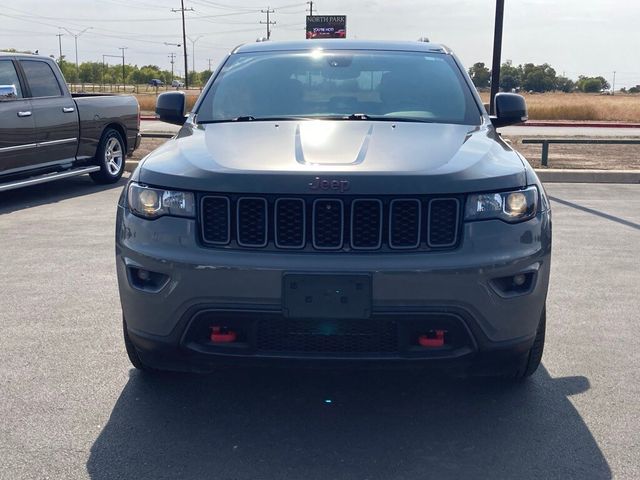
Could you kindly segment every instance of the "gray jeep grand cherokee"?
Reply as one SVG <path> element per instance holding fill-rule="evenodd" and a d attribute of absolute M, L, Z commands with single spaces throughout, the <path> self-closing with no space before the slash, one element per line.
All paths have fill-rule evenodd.
<path fill-rule="evenodd" d="M 239 47 L 229 55 L 207 85 L 192 112 L 185 118 L 185 99 L 181 92 L 164 93 L 158 100 L 157 111 L 163 120 L 183 125 L 177 136 L 145 158 L 131 177 L 118 205 L 116 236 L 116 258 L 127 351 L 135 368 L 204 371 L 223 365 L 254 364 L 288 364 L 430 366 L 465 373 L 527 377 L 537 369 L 542 356 L 551 247 L 551 218 L 547 196 L 529 163 L 496 134 L 496 127 L 526 121 L 525 100 L 514 94 L 498 94 L 496 116 L 490 118 L 459 60 L 445 47 L 433 44 L 329 40 L 286 43 L 264 42 Z"/>

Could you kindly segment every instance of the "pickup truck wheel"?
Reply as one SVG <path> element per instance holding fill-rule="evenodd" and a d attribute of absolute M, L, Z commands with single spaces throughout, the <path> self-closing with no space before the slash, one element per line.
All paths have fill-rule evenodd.
<path fill-rule="evenodd" d="M 103 135 L 98 146 L 95 159 L 100 170 L 90 174 L 93 181 L 99 184 L 108 184 L 117 182 L 121 177 L 124 171 L 126 159 L 126 155 L 125 144 L 119 132 L 113 129 L 107 129 Z"/>

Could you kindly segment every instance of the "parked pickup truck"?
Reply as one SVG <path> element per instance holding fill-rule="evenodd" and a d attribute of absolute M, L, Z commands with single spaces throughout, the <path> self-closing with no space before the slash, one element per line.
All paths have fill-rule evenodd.
<path fill-rule="evenodd" d="M 113 183 L 119 180 L 124 170 L 126 156 L 132 153 L 139 145 L 139 106 L 135 97 L 86 94 L 70 94 L 60 70 L 54 61 L 45 57 L 29 55 L 0 54 L 0 191 L 2 191 L 88 173 L 96 183 Z"/>

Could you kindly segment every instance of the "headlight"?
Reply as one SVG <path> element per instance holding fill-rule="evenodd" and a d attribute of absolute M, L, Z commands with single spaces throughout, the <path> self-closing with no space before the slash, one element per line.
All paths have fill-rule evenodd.
<path fill-rule="evenodd" d="M 193 218 L 195 215 L 195 203 L 194 194 L 190 192 L 176 191 L 167 190 L 145 187 L 132 182 L 129 186 L 127 198 L 129 207 L 133 213 L 139 216 L 150 219 L 154 219 L 164 215 L 187 217 Z"/>
<path fill-rule="evenodd" d="M 528 220 L 536 215 L 539 195 L 537 188 L 534 185 L 523 190 L 509 192 L 473 194 L 469 195 L 466 203 L 465 214 L 465 221 L 471 221 L 493 219 L 499 219 L 507 222 L 514 223 Z"/>

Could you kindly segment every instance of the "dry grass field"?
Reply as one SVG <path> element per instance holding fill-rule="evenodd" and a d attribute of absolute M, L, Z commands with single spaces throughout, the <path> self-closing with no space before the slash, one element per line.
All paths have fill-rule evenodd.
<path fill-rule="evenodd" d="M 529 118 L 533 120 L 564 120 L 587 121 L 607 121 L 640 123 L 640 94 L 624 94 L 620 93 L 614 96 L 595 94 L 554 92 L 541 94 L 524 94 L 529 110 Z M 157 93 L 147 85 L 127 86 L 126 93 L 135 95 L 140 104 L 143 114 L 154 114 L 157 94 L 173 90 L 169 87 L 158 89 Z M 187 107 L 191 109 L 201 92 L 199 88 L 187 90 Z M 75 90 L 81 90 L 89 92 L 101 92 L 101 85 L 84 85 L 83 88 L 71 86 Z M 489 102 L 489 91 L 484 91 L 479 94 L 485 104 Z M 118 89 L 114 91 L 111 85 L 111 90 L 107 89 L 105 93 L 125 93 Z"/>
<path fill-rule="evenodd" d="M 550 144 L 548 168 L 577 169 L 601 169 L 605 170 L 616 169 L 625 169 L 640 170 L 640 145 L 594 145 L 580 144 L 572 145 Z M 534 168 L 541 168 L 541 145 L 529 144 L 522 144 L 522 137 L 514 136 L 503 136 L 510 141 L 513 148 L 523 154 Z"/>
<path fill-rule="evenodd" d="M 157 96 L 153 93 L 141 93 L 136 95 L 135 95 L 140 105 L 141 111 L 144 114 L 153 114 L 155 110 Z M 187 106 L 189 110 L 192 108 L 200 93 L 200 89 L 196 90 L 189 90 L 186 92 L 187 96 Z"/>
<path fill-rule="evenodd" d="M 614 96 L 606 95 L 578 93 L 559 93 L 555 92 L 542 94 L 524 94 L 529 110 L 529 118 L 533 120 L 562 120 L 640 122 L 640 95 L 620 94 Z M 482 92 L 481 97 L 486 104 L 489 100 L 489 92 Z"/>

